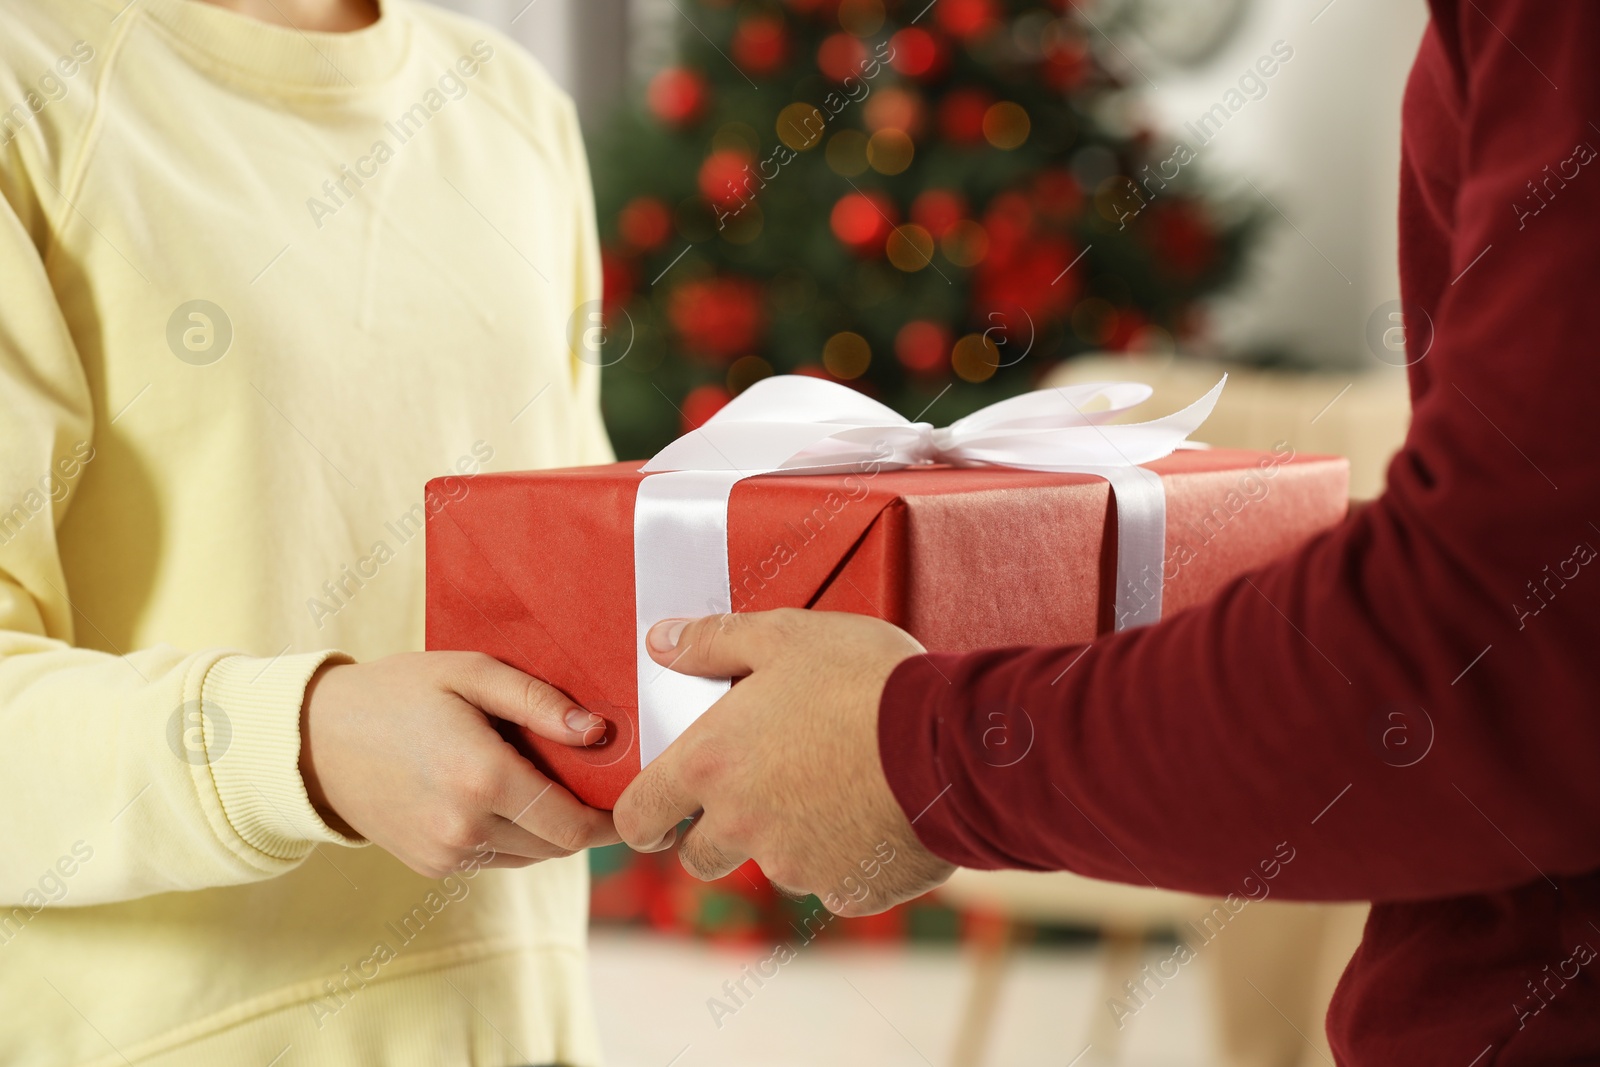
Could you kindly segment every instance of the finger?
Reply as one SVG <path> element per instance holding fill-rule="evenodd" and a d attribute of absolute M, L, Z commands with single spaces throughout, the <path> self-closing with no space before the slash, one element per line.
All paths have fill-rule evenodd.
<path fill-rule="evenodd" d="M 496 854 L 494 858 L 480 863 L 479 868 L 484 869 L 521 869 L 545 861 L 541 859 L 525 857 L 509 854 Z"/>
<path fill-rule="evenodd" d="M 458 695 L 484 712 L 524 727 L 542 738 L 574 746 L 593 744 L 604 739 L 606 734 L 605 721 L 598 716 L 578 706 L 561 691 L 488 655 L 468 654 L 463 657 L 463 666 L 451 680 L 451 688 Z"/>
<path fill-rule="evenodd" d="M 575 851 L 543 838 L 508 819 L 500 818 L 487 831 L 485 845 L 494 852 L 495 858 L 516 861 L 535 862 L 569 856 Z"/>
<path fill-rule="evenodd" d="M 708 815 L 697 820 L 686 831 L 678 848 L 680 863 L 688 873 L 703 881 L 709 881 L 729 875 L 749 859 L 748 854 L 719 833 Z"/>
<path fill-rule="evenodd" d="M 616 831 L 611 813 L 586 806 L 563 786 L 549 780 L 529 763 L 513 753 L 508 753 L 509 766 L 505 769 L 505 784 L 493 799 L 492 810 L 513 825 L 535 838 L 551 845 L 567 854 L 587 848 L 613 844 L 621 840 Z"/>
<path fill-rule="evenodd" d="M 684 784 L 678 771 L 686 741 L 693 742 L 688 738 L 681 739 L 643 769 L 624 791 L 613 811 L 616 828 L 623 841 L 636 851 L 645 852 L 661 851 L 671 845 L 673 831 L 680 822 L 695 815 L 701 808 L 700 802 Z"/>
<path fill-rule="evenodd" d="M 677 672 L 694 676 L 719 678 L 740 677 L 751 673 L 766 659 L 777 630 L 800 623 L 806 613 L 793 609 L 781 609 L 777 611 L 709 616 L 696 619 L 668 619 L 654 624 L 647 636 L 648 651 L 656 662 Z"/>

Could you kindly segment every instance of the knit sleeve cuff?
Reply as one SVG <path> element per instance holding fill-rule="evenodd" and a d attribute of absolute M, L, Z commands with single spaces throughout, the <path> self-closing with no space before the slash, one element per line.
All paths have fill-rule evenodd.
<path fill-rule="evenodd" d="M 350 662 L 350 658 L 334 651 L 281 656 L 271 660 L 235 655 L 220 659 L 207 670 L 201 690 L 205 711 L 207 760 L 219 803 L 230 826 L 248 846 L 273 859 L 293 862 L 303 859 L 319 842 L 352 846 L 365 844 L 329 828 L 313 807 L 300 774 L 301 712 L 306 687 L 314 673 L 327 662 Z"/>
<path fill-rule="evenodd" d="M 967 792 L 951 775 L 960 772 L 959 760 L 948 766 L 943 749 L 952 730 L 959 733 L 962 702 L 950 678 L 956 676 L 955 665 L 961 657 L 929 654 L 906 659 L 892 671 L 879 701 L 878 738 L 880 760 L 891 790 L 922 844 L 946 861 L 963 867 L 994 868 L 992 860 L 973 846 L 974 832 L 967 824 L 960 808 Z"/>

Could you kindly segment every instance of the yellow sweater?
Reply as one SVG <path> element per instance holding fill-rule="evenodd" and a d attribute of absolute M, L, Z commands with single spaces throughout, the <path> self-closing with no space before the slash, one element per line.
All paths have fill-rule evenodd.
<path fill-rule="evenodd" d="M 568 324 L 600 287 L 588 177 L 572 105 L 513 43 L 479 26 L 406 0 L 389 0 L 376 26 L 354 34 L 299 34 L 186 0 L 0 0 L 0 809 L 0 1064 L 298 1065 L 591 1064 L 597 1059 L 583 956 L 586 882 L 583 859 L 427 881 L 375 848 L 352 848 L 315 815 L 297 772 L 299 708 L 306 679 L 335 648 L 361 660 L 422 646 L 424 480 L 441 473 L 601 462 L 611 458 L 598 415 L 595 368 L 572 357 Z"/>

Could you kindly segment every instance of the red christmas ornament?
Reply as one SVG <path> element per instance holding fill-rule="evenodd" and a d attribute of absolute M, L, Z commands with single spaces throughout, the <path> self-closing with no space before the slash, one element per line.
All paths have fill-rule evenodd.
<path fill-rule="evenodd" d="M 731 54 L 735 64 L 747 73 L 758 76 L 769 74 L 781 68 L 788 57 L 789 39 L 787 28 L 781 19 L 768 16 L 752 16 L 741 21 L 734 33 L 731 45 Z"/>
<path fill-rule="evenodd" d="M 709 91 L 703 77 L 695 71 L 680 67 L 669 67 L 658 73 L 651 81 L 647 89 L 647 103 L 652 113 L 663 122 L 676 126 L 685 126 L 701 116 L 709 101 Z"/>
<path fill-rule="evenodd" d="M 1017 191 L 1008 191 L 995 196 L 988 207 L 982 222 L 990 241 L 986 261 L 990 269 L 1002 269 L 1008 266 L 1037 230 L 1036 214 L 1027 197 Z"/>
<path fill-rule="evenodd" d="M 948 93 L 940 100 L 937 111 L 939 128 L 946 139 L 959 144 L 974 144 L 983 143 L 985 139 L 983 124 L 985 114 L 995 99 L 984 91 L 975 89 L 956 89 Z"/>
<path fill-rule="evenodd" d="M 866 45 L 858 38 L 846 32 L 837 32 L 825 38 L 817 50 L 817 68 L 827 77 L 836 82 L 842 82 L 851 77 L 860 77 L 863 68 L 870 56 Z"/>
<path fill-rule="evenodd" d="M 761 288 L 749 279 L 733 276 L 688 281 L 675 289 L 669 300 L 668 317 L 687 349 L 692 353 L 725 363 L 747 353 L 756 343 L 765 324 Z"/>
<path fill-rule="evenodd" d="M 1036 326 L 1042 320 L 1065 311 L 1077 299 L 1080 289 L 1079 276 L 1069 269 L 1079 251 L 1064 237 L 1048 235 L 1030 240 L 1015 250 L 1006 262 L 997 265 L 992 255 L 978 267 L 974 281 L 974 305 L 980 313 L 1020 308 L 1033 318 Z"/>
<path fill-rule="evenodd" d="M 936 373 L 948 367 L 948 359 L 952 344 L 950 331 L 942 324 L 926 320 L 914 320 L 905 324 L 897 333 L 894 344 L 895 356 L 907 369 L 920 374 Z"/>
<path fill-rule="evenodd" d="M 936 21 L 950 35 L 961 40 L 970 40 L 983 35 L 996 25 L 997 17 L 993 0 L 940 0 L 934 10 Z"/>
<path fill-rule="evenodd" d="M 617 224 L 619 235 L 632 247 L 644 253 L 657 248 L 670 237 L 672 229 L 672 215 L 666 204 L 657 198 L 649 196 L 640 196 L 628 202 L 619 213 Z"/>
<path fill-rule="evenodd" d="M 927 229 L 935 239 L 939 239 L 956 223 L 966 217 L 966 201 L 960 194 L 946 189 L 930 189 L 920 194 L 912 204 L 910 211 L 911 221 Z"/>
<path fill-rule="evenodd" d="M 743 202 L 753 197 L 757 183 L 749 168 L 753 162 L 748 155 L 739 150 L 720 150 L 712 153 L 703 163 L 698 174 L 698 186 L 702 195 L 716 206 L 729 207 Z"/>
<path fill-rule="evenodd" d="M 699 428 L 731 400 L 729 393 L 721 385 L 709 384 L 700 386 L 690 391 L 680 404 L 682 433 L 688 433 Z"/>
<path fill-rule="evenodd" d="M 944 66 L 945 55 L 943 46 L 934 35 L 919 27 L 909 27 L 896 32 L 890 39 L 891 58 L 890 65 L 899 73 L 908 77 L 923 77 L 933 74 Z"/>
<path fill-rule="evenodd" d="M 846 194 L 837 201 L 830 214 L 830 227 L 836 238 L 859 254 L 881 254 L 885 244 L 896 223 L 895 204 L 885 195 L 879 192 Z"/>

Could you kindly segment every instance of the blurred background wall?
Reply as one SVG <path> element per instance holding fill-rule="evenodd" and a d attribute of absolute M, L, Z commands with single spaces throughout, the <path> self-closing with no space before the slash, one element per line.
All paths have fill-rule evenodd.
<path fill-rule="evenodd" d="M 586 121 L 602 117 L 604 110 L 618 98 L 632 71 L 644 71 L 653 60 L 638 51 L 640 19 L 661 18 L 660 11 L 635 13 L 632 0 L 449 0 L 441 5 L 481 20 L 513 37 L 540 61 L 559 84 L 579 102 Z M 672 12 L 670 2 L 651 5 Z"/>
<path fill-rule="evenodd" d="M 1294 58 L 1271 80 L 1266 97 L 1250 103 L 1213 141 L 1212 165 L 1236 183 L 1249 179 L 1292 224 L 1273 227 L 1259 252 L 1259 271 L 1253 285 L 1228 298 L 1218 321 L 1225 343 L 1238 347 L 1268 347 L 1316 365 L 1358 369 L 1372 360 L 1362 341 L 1366 321 L 1373 308 L 1398 297 L 1396 229 L 1400 96 L 1427 17 L 1421 0 L 1265 0 L 1247 7 L 1236 29 L 1214 55 L 1194 67 L 1151 73 L 1160 87 L 1150 93 L 1151 106 L 1171 129 L 1200 116 L 1276 40 L 1294 48 Z M 1182 0 L 1172 0 L 1162 8 L 1182 8 Z"/>

